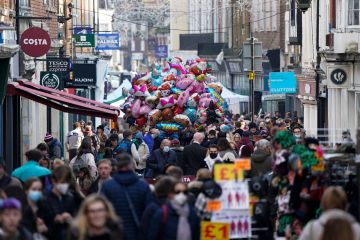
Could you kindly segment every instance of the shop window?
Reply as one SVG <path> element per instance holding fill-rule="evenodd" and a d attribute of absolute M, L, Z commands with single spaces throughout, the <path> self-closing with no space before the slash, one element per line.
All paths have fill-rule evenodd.
<path fill-rule="evenodd" d="M 353 26 L 360 25 L 360 0 L 348 0 L 348 25 Z"/>

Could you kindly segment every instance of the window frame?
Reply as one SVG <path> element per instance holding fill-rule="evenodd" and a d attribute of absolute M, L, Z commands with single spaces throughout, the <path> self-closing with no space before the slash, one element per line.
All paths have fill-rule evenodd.
<path fill-rule="evenodd" d="M 360 28 L 360 0 L 350 0 L 346 1 L 346 19 L 346 23 L 347 27 L 352 28 Z M 358 21 L 357 24 L 350 24 L 351 21 L 352 23 L 355 19 L 354 17 L 357 10 L 358 17 Z M 356 2 L 358 3 L 358 8 L 356 9 L 354 7 Z M 351 5 L 350 2 L 352 2 L 353 8 L 351 9 L 350 10 Z M 350 19 L 351 18 L 353 19 Z"/>

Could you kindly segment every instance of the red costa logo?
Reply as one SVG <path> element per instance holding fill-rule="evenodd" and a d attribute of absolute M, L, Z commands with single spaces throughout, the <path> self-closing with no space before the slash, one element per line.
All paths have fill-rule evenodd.
<path fill-rule="evenodd" d="M 37 27 L 33 27 L 24 31 L 21 36 L 20 43 L 21 48 L 24 53 L 32 57 L 39 57 L 46 54 L 49 50 L 51 46 L 51 41 L 50 37 L 48 33 L 42 29 Z"/>

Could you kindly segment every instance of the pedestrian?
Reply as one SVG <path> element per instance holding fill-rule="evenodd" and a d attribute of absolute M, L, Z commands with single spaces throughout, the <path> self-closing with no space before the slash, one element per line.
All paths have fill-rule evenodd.
<path fill-rule="evenodd" d="M 241 135 L 238 133 L 234 133 L 233 138 L 235 145 L 235 151 L 238 152 L 239 152 L 241 146 L 240 143 L 241 139 Z"/>
<path fill-rule="evenodd" d="M 254 152 L 251 156 L 251 166 L 250 175 L 253 177 L 258 176 L 262 176 L 271 171 L 272 167 L 271 146 L 269 141 L 265 139 L 263 139 L 256 142 L 255 146 L 255 150 Z"/>
<path fill-rule="evenodd" d="M 212 129 L 208 131 L 208 133 L 206 138 L 205 138 L 201 144 L 201 146 L 206 147 L 204 148 L 208 148 L 210 145 L 215 144 L 217 143 L 216 130 Z"/>
<path fill-rule="evenodd" d="M 247 145 L 250 149 L 251 153 L 254 151 L 254 147 L 252 146 L 254 146 L 251 140 L 250 139 L 250 134 L 247 130 L 246 132 L 244 132 L 241 139 L 239 143 L 240 147 L 240 149 L 243 145 Z M 241 155 L 239 151 L 238 155 Z"/>
<path fill-rule="evenodd" d="M 326 222 L 323 233 L 320 239 L 321 240 L 340 240 L 338 239 L 345 240 L 353 240 L 355 239 L 351 223 L 349 220 L 341 218 L 338 218 L 334 219 L 330 219 Z"/>
<path fill-rule="evenodd" d="M 64 165 L 58 167 L 53 170 L 52 176 L 53 186 L 50 192 L 46 194 L 46 200 L 47 208 L 50 209 L 49 213 L 49 221 L 47 221 L 47 225 L 49 229 L 49 239 L 54 240 L 66 240 L 66 234 L 69 224 L 77 210 L 75 201 L 73 195 L 69 192 L 69 188 L 72 180 L 72 174 L 71 170 L 68 166 Z"/>
<path fill-rule="evenodd" d="M 92 126 L 90 125 L 86 125 L 85 127 L 84 138 L 91 142 L 92 150 L 94 156 L 97 161 L 97 155 L 100 148 L 100 140 L 98 136 L 92 130 Z"/>
<path fill-rule="evenodd" d="M 92 151 L 92 147 L 90 142 L 85 140 L 84 140 L 81 145 L 78 153 L 76 157 L 75 157 L 71 160 L 69 165 L 71 169 L 72 169 L 74 173 L 76 178 L 79 182 L 80 187 L 82 192 L 86 195 L 88 190 L 90 189 L 91 185 L 95 180 L 96 179 L 98 174 L 95 159 L 94 153 Z"/>
<path fill-rule="evenodd" d="M 179 163 L 183 162 L 183 153 L 184 147 L 180 145 L 180 141 L 177 139 L 172 139 L 171 142 L 171 150 L 173 150 L 176 154 L 177 161 L 177 165 L 179 165 Z"/>
<path fill-rule="evenodd" d="M 67 142 L 66 146 L 69 154 L 69 159 L 72 160 L 77 154 L 77 152 L 81 144 L 83 139 L 84 139 L 84 135 L 81 128 L 81 124 L 79 122 L 75 122 L 73 126 L 73 130 L 68 133 L 67 138 Z"/>
<path fill-rule="evenodd" d="M 38 149 L 43 154 L 43 158 L 48 158 L 49 148 L 47 144 L 45 143 L 41 143 L 37 145 L 36 149 Z"/>
<path fill-rule="evenodd" d="M 238 156 L 236 152 L 232 149 L 230 144 L 226 138 L 219 138 L 218 143 L 218 147 L 219 155 L 223 161 L 228 162 L 235 162 L 235 160 Z"/>
<path fill-rule="evenodd" d="M 146 167 L 152 170 L 147 172 L 147 174 L 151 175 L 153 177 L 164 174 L 165 173 L 165 169 L 167 165 L 176 165 L 177 161 L 176 155 L 175 151 L 171 150 L 170 145 L 171 147 L 171 141 L 167 139 L 164 139 L 161 144 L 159 149 L 155 150 L 152 155 L 152 157 L 148 163 Z"/>
<path fill-rule="evenodd" d="M 22 188 L 22 185 L 20 181 L 16 178 L 12 176 L 9 176 L 6 171 L 6 164 L 4 160 L 0 157 L 0 189 L 4 190 L 9 187 L 17 187 Z"/>
<path fill-rule="evenodd" d="M 43 197 L 43 189 L 42 182 L 37 178 L 31 178 L 24 183 L 24 190 L 27 197 L 27 204 L 23 206 L 23 216 L 21 224 L 27 228 L 31 233 L 35 234 L 39 237 L 43 237 L 47 236 L 48 228 L 46 224 L 49 219 L 49 211 L 44 203 L 45 199 Z"/>
<path fill-rule="evenodd" d="M 198 169 L 206 167 L 206 164 L 204 160 L 206 157 L 207 149 L 201 146 L 201 144 L 204 138 L 204 134 L 198 132 L 194 134 L 193 139 L 193 143 L 184 147 L 183 156 L 183 161 L 178 163 L 183 170 L 185 175 L 190 175 L 194 176 L 198 170 Z"/>
<path fill-rule="evenodd" d="M 223 161 L 219 154 L 219 149 L 217 145 L 213 144 L 209 146 L 208 153 L 204 161 L 206 162 L 207 168 L 211 171 L 213 171 L 213 167 L 215 163 Z"/>
<path fill-rule="evenodd" d="M 182 181 L 183 173 L 182 169 L 180 167 L 173 165 L 169 165 L 171 166 L 167 167 L 165 172 L 166 176 L 169 176 L 173 178 L 177 181 L 180 182 Z"/>
<path fill-rule="evenodd" d="M 147 127 L 145 131 L 145 132 L 143 140 L 147 145 L 149 149 L 149 160 L 151 157 L 151 153 L 152 155 L 154 145 L 154 141 L 153 136 L 151 132 L 151 131 L 152 130 Z"/>
<path fill-rule="evenodd" d="M 0 233 L 0 239 L 30 240 L 34 239 L 30 231 L 22 226 L 20 224 L 22 217 L 21 207 L 21 203 L 17 199 L 13 198 L 5 199 L 0 203 L 0 220 L 1 224 Z"/>
<path fill-rule="evenodd" d="M 143 140 L 143 136 L 141 132 L 139 131 L 135 134 L 135 138 L 134 143 L 136 147 L 138 154 L 138 159 L 135 159 L 136 163 L 136 167 L 135 170 L 138 174 L 143 175 L 144 175 L 146 167 L 146 163 L 148 159 L 150 154 L 148 146 Z"/>
<path fill-rule="evenodd" d="M 12 172 L 12 176 L 18 179 L 23 182 L 25 182 L 30 178 L 35 177 L 44 178 L 51 175 L 51 171 L 49 169 L 39 166 L 39 162 L 43 157 L 42 153 L 38 150 L 36 148 L 25 153 L 26 159 L 27 157 L 27 162 L 22 166 L 16 169 Z"/>
<path fill-rule="evenodd" d="M 100 141 L 100 147 L 98 153 L 99 151 L 99 155 L 98 160 L 101 160 L 103 158 L 105 145 L 107 140 L 107 137 L 105 133 L 104 132 L 104 127 L 103 125 L 99 125 L 97 128 L 97 135 Z"/>
<path fill-rule="evenodd" d="M 45 137 L 44 138 L 44 142 L 48 145 L 49 149 L 49 156 L 47 156 L 51 159 L 58 158 L 62 159 L 61 158 L 63 154 L 63 147 L 59 140 L 53 137 L 50 133 L 46 133 Z"/>
<path fill-rule="evenodd" d="M 124 230 L 126 239 L 131 239 L 133 240 L 140 239 L 140 219 L 147 205 L 151 203 L 153 198 L 149 187 L 147 183 L 139 179 L 134 172 L 134 163 L 131 155 L 127 153 L 122 153 L 116 156 L 118 172 L 114 174 L 112 179 L 104 183 L 101 189 L 101 193 L 112 203 L 118 216 L 122 217 L 124 224 Z"/>
<path fill-rule="evenodd" d="M 147 237 L 150 240 L 154 239 L 173 240 L 195 240 L 200 239 L 200 223 L 199 219 L 196 214 L 194 209 L 187 202 L 187 193 L 188 193 L 186 185 L 182 183 L 177 183 L 172 191 L 168 196 L 169 202 L 162 207 L 157 210 L 151 220 Z"/>
<path fill-rule="evenodd" d="M 71 226 L 69 235 L 68 240 L 92 240 L 96 239 L 107 240 L 120 240 L 124 239 L 124 232 L 122 224 L 120 218 L 116 214 L 114 209 L 110 202 L 100 195 L 93 194 L 87 197 L 83 203 L 78 213 Z"/>
<path fill-rule="evenodd" d="M 113 151 L 113 156 L 115 156 L 121 153 L 126 153 L 130 154 L 133 158 L 134 159 L 139 159 L 139 154 L 136 148 L 136 145 L 132 142 L 132 138 L 133 136 L 131 131 L 129 130 L 125 130 L 123 133 L 123 140 L 119 142 L 119 143 Z"/>
<path fill-rule="evenodd" d="M 326 189 L 322 197 L 321 201 L 321 205 L 322 213 L 319 219 L 308 222 L 301 234 L 299 240 L 316 240 L 321 239 L 321 237 L 324 233 L 324 227 L 329 220 L 334 219 L 344 219 L 348 221 L 351 225 L 351 227 L 354 237 L 353 239 L 360 239 L 360 226 L 357 222 L 354 217 L 349 214 L 345 211 L 347 206 L 347 198 L 346 194 L 342 188 L 338 186 L 331 186 Z"/>
<path fill-rule="evenodd" d="M 112 162 L 108 159 L 104 159 L 100 161 L 99 161 L 97 165 L 99 175 L 97 179 L 93 182 L 90 188 L 89 193 L 99 193 L 101 189 L 103 184 L 107 181 L 113 178 L 111 177 L 112 167 Z"/>
<path fill-rule="evenodd" d="M 118 146 L 119 140 L 119 136 L 116 134 L 111 134 L 108 139 L 105 146 L 107 147 L 105 148 L 111 148 L 112 150 L 112 151 Z"/>
<path fill-rule="evenodd" d="M 153 201 L 147 206 L 141 219 L 141 227 L 142 231 L 143 239 L 147 239 L 146 236 L 148 236 L 150 229 L 149 229 L 151 222 L 152 218 L 158 209 L 162 207 L 163 205 L 167 203 L 168 196 L 172 193 L 174 188 L 177 181 L 172 177 L 168 176 L 162 176 L 155 184 L 154 189 L 155 196 L 154 201 Z"/>

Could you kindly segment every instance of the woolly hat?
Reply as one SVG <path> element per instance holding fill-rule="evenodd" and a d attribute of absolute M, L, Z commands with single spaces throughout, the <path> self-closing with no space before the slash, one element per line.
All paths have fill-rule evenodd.
<path fill-rule="evenodd" d="M 53 136 L 49 133 L 46 133 L 45 138 L 44 136 L 44 141 L 47 142 L 52 141 L 53 140 Z"/>
<path fill-rule="evenodd" d="M 21 210 L 21 205 L 20 201 L 15 198 L 10 198 L 0 201 L 0 210 L 11 209 Z"/>
<path fill-rule="evenodd" d="M 141 139 L 142 141 L 143 137 L 143 135 L 139 130 L 135 135 L 136 140 L 137 139 Z"/>
<path fill-rule="evenodd" d="M 250 122 L 248 126 L 250 128 L 248 129 L 256 128 L 257 130 L 257 126 L 256 123 L 252 122 Z"/>

